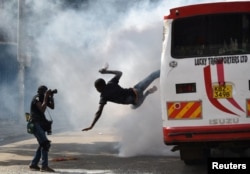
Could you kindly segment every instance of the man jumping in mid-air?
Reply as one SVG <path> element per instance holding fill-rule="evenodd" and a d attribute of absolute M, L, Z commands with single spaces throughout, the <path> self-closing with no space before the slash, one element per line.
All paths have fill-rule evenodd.
<path fill-rule="evenodd" d="M 123 88 L 119 86 L 119 80 L 122 75 L 122 71 L 107 70 L 107 67 L 100 70 L 99 71 L 100 73 L 105 74 L 114 74 L 115 76 L 106 84 L 105 80 L 101 78 L 100 78 L 95 81 L 95 86 L 98 92 L 100 92 L 100 98 L 98 111 L 96 112 L 95 117 L 90 127 L 81 130 L 83 131 L 87 131 L 92 129 L 100 117 L 102 113 L 103 109 L 105 105 L 108 101 L 120 104 L 132 104 L 132 108 L 135 109 L 141 105 L 146 97 L 150 94 L 154 93 L 157 89 L 156 85 L 149 89 L 144 93 L 144 91 L 155 79 L 159 78 L 160 74 L 160 70 L 158 70 L 152 73 L 133 87 L 134 88 Z"/>

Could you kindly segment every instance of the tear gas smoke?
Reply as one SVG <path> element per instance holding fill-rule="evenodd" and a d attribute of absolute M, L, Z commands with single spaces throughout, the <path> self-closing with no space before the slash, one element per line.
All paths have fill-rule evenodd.
<path fill-rule="evenodd" d="M 145 0 L 129 2 L 121 0 L 91 0 L 87 1 L 77 8 L 66 8 L 63 4 L 64 1 L 55 1 L 45 0 L 41 1 L 33 0 L 24 0 L 25 7 L 29 9 L 29 16 L 27 20 L 27 31 L 29 36 L 34 39 L 32 47 L 32 57 L 29 76 L 38 80 L 37 84 L 33 84 L 25 87 L 34 95 L 38 84 L 44 84 L 53 89 L 57 88 L 60 92 L 55 96 L 56 108 L 52 113 L 54 120 L 54 126 L 61 124 L 70 129 L 75 129 L 79 130 L 90 125 L 97 110 L 99 99 L 99 94 L 95 89 L 93 85 L 95 80 L 100 77 L 109 80 L 113 75 L 101 75 L 98 71 L 106 61 L 109 63 L 109 69 L 115 69 L 123 71 L 123 75 L 120 81 L 121 86 L 126 87 L 131 87 L 150 73 L 155 70 L 160 68 L 160 61 L 162 37 L 162 26 L 163 16 L 168 14 L 170 8 L 182 5 L 204 2 L 213 2 L 202 0 L 179 0 L 175 1 Z M 132 110 L 129 106 L 120 105 L 109 103 L 105 106 L 102 116 L 94 128 L 111 128 L 120 139 L 119 147 L 121 156 L 130 156 L 144 154 L 154 154 L 159 155 L 173 154 L 163 143 L 159 89 L 157 92 L 148 97 L 144 104 L 136 110 Z M 159 86 L 159 80 L 156 80 L 152 85 Z M 25 102 L 29 105 L 30 99 Z"/>

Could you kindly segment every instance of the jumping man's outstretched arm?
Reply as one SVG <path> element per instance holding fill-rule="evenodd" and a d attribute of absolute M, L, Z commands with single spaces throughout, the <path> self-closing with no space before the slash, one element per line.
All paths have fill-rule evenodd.
<path fill-rule="evenodd" d="M 121 71 L 113 70 L 101 69 L 98 71 L 102 74 L 114 74 L 118 80 L 119 78 L 120 80 L 121 75 L 122 77 L 122 72 Z"/>
<path fill-rule="evenodd" d="M 105 105 L 106 104 L 100 104 L 97 113 L 96 111 L 95 117 L 90 127 L 83 129 L 81 130 L 83 131 L 87 131 L 92 129 L 101 116 L 103 109 Z"/>

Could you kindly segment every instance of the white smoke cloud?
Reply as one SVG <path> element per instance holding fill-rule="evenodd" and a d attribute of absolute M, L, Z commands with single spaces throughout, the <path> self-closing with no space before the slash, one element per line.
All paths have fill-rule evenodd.
<path fill-rule="evenodd" d="M 107 80 L 111 78 L 111 75 L 99 75 L 98 70 L 105 62 L 109 62 L 111 69 L 117 69 L 123 71 L 124 74 L 119 83 L 125 87 L 131 87 L 151 72 L 160 68 L 160 59 L 162 35 L 162 20 L 164 15 L 168 13 L 169 8 L 175 6 L 189 4 L 195 1 L 183 1 L 150 3 L 149 1 L 139 1 L 139 3 L 129 4 L 126 5 L 127 9 L 120 11 L 124 2 L 120 4 L 116 1 L 108 0 L 106 1 L 89 1 L 88 8 L 84 10 L 60 10 L 57 4 L 51 4 L 47 1 L 42 3 L 35 4 L 36 10 L 43 9 L 48 6 L 53 9 L 51 17 L 46 19 L 46 26 L 37 40 L 38 59 L 40 59 L 42 65 L 37 71 L 40 82 L 59 89 L 59 93 L 60 99 L 57 103 L 57 111 L 62 118 L 66 117 L 75 127 L 83 128 L 88 127 L 91 123 L 97 110 L 99 98 L 99 93 L 96 92 L 93 86 L 94 81 L 99 77 L 103 77 Z M 163 142 L 159 91 L 147 99 L 143 105 L 137 110 L 131 110 L 129 106 L 124 106 L 108 103 L 105 107 L 102 116 L 94 128 L 104 128 L 109 127 L 116 130 L 116 136 L 120 137 L 120 156 L 130 156 L 142 154 L 168 154 L 168 150 Z M 157 79 L 154 83 L 158 86 L 159 82 Z"/>
<path fill-rule="evenodd" d="M 16 34 L 17 28 L 17 18 L 18 14 L 17 11 L 13 11 L 17 6 L 17 5 L 16 1 L 11 1 L 7 2 L 3 1 L 0 5 L 0 31 L 2 36 L 0 37 L 4 37 L 3 39 L 9 43 L 11 44 L 15 44 L 16 40 L 16 38 L 17 32 Z"/>
<path fill-rule="evenodd" d="M 160 58 L 162 30 L 161 24 L 163 16 L 159 13 L 160 9 L 146 1 L 138 4 L 128 5 L 124 12 L 119 12 L 120 5 L 112 1 L 91 1 L 90 0 L 88 9 L 78 11 L 70 9 L 61 11 L 57 4 L 49 5 L 56 15 L 52 14 L 50 18 L 46 20 L 46 25 L 40 35 L 36 40 L 38 53 L 37 57 L 40 63 L 39 69 L 36 69 L 37 76 L 41 84 L 45 84 L 53 88 L 58 88 L 59 93 L 56 97 L 57 107 L 53 112 L 62 118 L 56 120 L 69 120 L 72 125 L 80 130 L 90 125 L 98 108 L 99 96 L 93 85 L 94 82 L 99 76 L 109 80 L 113 75 L 102 75 L 97 72 L 105 62 L 109 62 L 111 69 L 117 69 L 123 71 L 123 76 L 121 79 L 120 84 L 125 87 L 132 87 L 140 80 L 153 71 L 160 68 Z M 117 136 L 120 137 L 120 155 L 124 156 L 148 153 L 159 153 L 159 147 L 164 147 L 161 132 L 161 118 L 159 98 L 159 91 L 154 95 L 150 96 L 143 106 L 137 110 L 131 110 L 129 106 L 125 106 L 109 103 L 105 106 L 103 114 L 99 121 L 94 128 L 103 128 L 108 127 L 116 130 Z M 48 2 L 43 5 L 39 4 L 34 5 L 38 17 L 42 17 L 40 13 L 44 8 Z M 158 86 L 159 82 L 158 80 L 154 83 Z"/>

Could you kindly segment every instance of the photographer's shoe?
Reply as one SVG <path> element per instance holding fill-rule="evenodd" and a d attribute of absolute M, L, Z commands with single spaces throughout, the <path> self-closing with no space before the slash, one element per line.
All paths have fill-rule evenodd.
<path fill-rule="evenodd" d="M 51 172 L 52 173 L 56 171 L 51 168 L 47 166 L 48 167 L 43 167 L 39 170 L 42 172 Z"/>
<path fill-rule="evenodd" d="M 40 167 L 36 165 L 29 165 L 30 170 L 35 171 L 39 171 L 40 169 Z"/>

